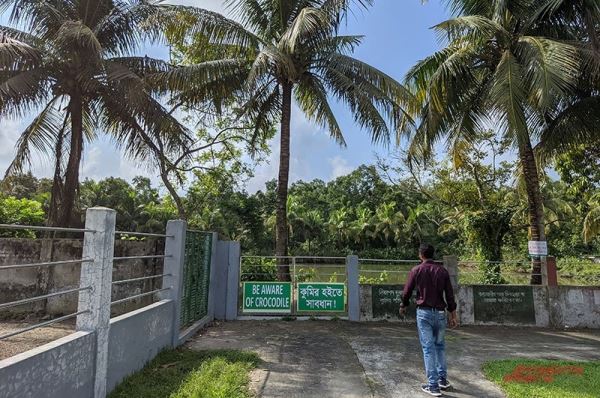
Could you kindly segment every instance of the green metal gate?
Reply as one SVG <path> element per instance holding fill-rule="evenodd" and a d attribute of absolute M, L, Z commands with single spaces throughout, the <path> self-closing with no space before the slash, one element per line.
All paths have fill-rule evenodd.
<path fill-rule="evenodd" d="M 181 327 L 186 327 L 203 318 L 208 314 L 208 306 L 209 286 L 210 268 L 212 249 L 212 233 L 188 230 L 186 234 L 184 267 L 183 278 L 182 307 L 181 305 Z"/>

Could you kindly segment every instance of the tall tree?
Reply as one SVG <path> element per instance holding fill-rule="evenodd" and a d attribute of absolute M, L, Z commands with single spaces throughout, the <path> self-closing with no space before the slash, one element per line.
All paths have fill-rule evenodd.
<path fill-rule="evenodd" d="M 414 89 L 422 104 L 419 116 L 422 122 L 412 138 L 411 155 L 417 158 L 431 158 L 433 146 L 442 137 L 447 137 L 450 146 L 461 140 L 472 140 L 484 130 L 484 126 L 495 125 L 501 134 L 511 141 L 518 152 L 526 186 L 531 240 L 545 241 L 543 200 L 540 192 L 539 173 L 533 146 L 540 137 L 550 118 L 560 110 L 561 102 L 570 97 L 576 89 L 580 65 L 580 53 L 577 47 L 564 41 L 536 35 L 537 21 L 531 19 L 540 4 L 535 0 L 490 1 L 485 0 L 448 0 L 457 16 L 434 27 L 449 42 L 445 48 L 417 64 L 407 75 L 407 81 Z M 539 262 L 533 262 L 532 283 L 541 283 Z"/>
<path fill-rule="evenodd" d="M 16 156 L 6 174 L 18 173 L 29 163 L 32 149 L 54 157 L 55 168 L 50 219 L 52 225 L 67 226 L 74 222 L 73 213 L 79 182 L 79 169 L 85 145 L 96 138 L 99 132 L 109 132 L 117 144 L 132 158 L 147 158 L 153 153 L 154 139 L 161 138 L 172 149 L 182 147 L 187 140 L 186 130 L 169 114 L 151 93 L 151 89 L 143 79 L 147 74 L 170 69 L 165 62 L 144 57 L 132 56 L 139 50 L 147 35 L 142 26 L 148 18 L 160 12 L 159 1 L 149 0 L 0 0 L 0 12 L 10 11 L 9 21 L 14 27 L 0 26 L 0 116 L 26 116 L 37 110 L 42 110 L 21 135 L 16 148 Z"/>
<path fill-rule="evenodd" d="M 360 36 L 338 36 L 338 30 L 353 3 L 360 7 L 369 6 L 373 0 L 278 0 L 268 1 L 246 0 L 228 0 L 228 5 L 239 23 L 213 12 L 195 8 L 188 8 L 184 20 L 193 19 L 192 27 L 180 24 L 192 36 L 199 35 L 205 37 L 212 46 L 225 46 L 238 49 L 238 55 L 185 67 L 166 73 L 170 79 L 170 88 L 182 91 L 181 97 L 193 104 L 195 98 L 199 103 L 212 96 L 221 97 L 229 92 L 245 92 L 249 98 L 240 105 L 240 112 L 255 121 L 254 137 L 259 137 L 275 121 L 280 120 L 280 154 L 276 217 L 276 255 L 283 258 L 288 254 L 287 202 L 290 158 L 291 119 L 293 100 L 309 119 L 328 129 L 330 136 L 341 145 L 345 145 L 344 136 L 330 105 L 331 98 L 348 105 L 358 125 L 369 131 L 374 142 L 385 141 L 408 119 L 398 103 L 411 98 L 409 92 L 392 78 L 373 67 L 352 57 L 352 53 L 362 40 Z M 285 265 L 281 269 L 280 277 L 289 274 Z"/>

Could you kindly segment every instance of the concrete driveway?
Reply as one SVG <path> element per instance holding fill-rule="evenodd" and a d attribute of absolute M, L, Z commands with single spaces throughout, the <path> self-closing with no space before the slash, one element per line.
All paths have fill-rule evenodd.
<path fill-rule="evenodd" d="M 326 397 L 362 398 L 366 397 L 397 398 L 427 396 L 418 389 L 424 378 L 421 353 L 415 326 L 394 323 L 353 323 L 342 321 L 299 321 L 287 322 L 271 321 L 238 321 L 218 324 L 204 331 L 187 344 L 191 349 L 239 349 L 257 352 L 264 361 L 262 368 L 253 374 L 253 385 L 260 396 L 265 398 Z M 464 327 L 447 333 L 447 346 L 450 380 L 455 387 L 446 393 L 446 397 L 505 397 L 498 388 L 484 378 L 480 368 L 483 362 L 493 359 L 526 358 L 572 360 L 600 360 L 600 332 L 563 332 L 531 328 L 523 329 L 495 327 Z"/>

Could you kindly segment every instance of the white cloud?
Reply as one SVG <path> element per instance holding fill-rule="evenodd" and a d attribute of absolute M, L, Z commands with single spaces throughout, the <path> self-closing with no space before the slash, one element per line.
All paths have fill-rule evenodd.
<path fill-rule="evenodd" d="M 0 167 L 5 169 L 13 158 L 14 157 L 15 147 L 17 140 L 22 128 L 21 123 L 15 120 L 0 120 Z"/>
<path fill-rule="evenodd" d="M 166 3 L 175 4 L 189 6 L 193 6 L 202 8 L 221 13 L 225 13 L 225 6 L 223 0 L 170 0 Z"/>
<path fill-rule="evenodd" d="M 124 179 L 130 181 L 137 176 L 142 176 L 149 177 L 156 186 L 159 183 L 157 175 L 149 170 L 147 163 L 129 159 L 119 150 L 113 144 L 108 137 L 104 136 L 88 147 L 84 154 L 81 169 L 81 175 L 82 179 L 89 178 L 96 180 L 103 179 L 109 177 L 119 177 Z"/>
<path fill-rule="evenodd" d="M 337 178 L 351 173 L 354 169 L 348 162 L 348 160 L 340 156 L 336 156 L 329 159 L 329 163 L 332 169 L 331 175 L 331 179 L 335 179 Z"/>

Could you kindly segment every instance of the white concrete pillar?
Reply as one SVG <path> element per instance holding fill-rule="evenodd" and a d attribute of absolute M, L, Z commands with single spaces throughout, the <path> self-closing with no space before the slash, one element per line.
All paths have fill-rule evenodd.
<path fill-rule="evenodd" d="M 227 283 L 226 304 L 226 320 L 233 320 L 237 319 L 238 313 L 238 302 L 240 283 L 240 267 L 241 251 L 240 242 L 233 241 L 229 242 Z"/>
<path fill-rule="evenodd" d="M 208 288 L 209 286 L 208 303 L 208 315 L 211 322 L 214 318 L 215 314 L 215 305 L 217 298 L 217 255 L 218 233 L 214 232 L 212 234 L 211 256 L 209 277 L 209 281 Z"/>
<path fill-rule="evenodd" d="M 86 214 L 85 228 L 96 232 L 85 232 L 82 257 L 94 261 L 82 263 L 80 281 L 80 287 L 92 286 L 91 290 L 79 291 L 78 311 L 88 311 L 77 317 L 77 331 L 95 331 L 96 340 L 94 398 L 105 398 L 106 390 L 111 303 L 113 258 L 114 254 L 115 226 L 116 212 L 111 209 L 98 207 L 87 209 Z"/>
<path fill-rule="evenodd" d="M 360 321 L 360 297 L 359 274 L 359 260 L 357 256 L 347 256 L 346 260 L 347 276 L 348 318 L 351 321 Z"/>
<path fill-rule="evenodd" d="M 179 344 L 180 321 L 181 313 L 181 306 L 183 291 L 183 279 L 185 255 L 185 250 L 187 223 L 182 220 L 169 220 L 167 224 L 165 243 L 165 255 L 163 269 L 163 274 L 168 275 L 163 277 L 162 289 L 170 288 L 161 293 L 161 298 L 174 300 L 172 326 L 172 346 L 176 348 Z"/>
<path fill-rule="evenodd" d="M 451 283 L 454 290 L 457 291 L 459 283 L 458 256 L 443 256 L 443 262 L 444 266 L 447 270 L 450 276 Z"/>

